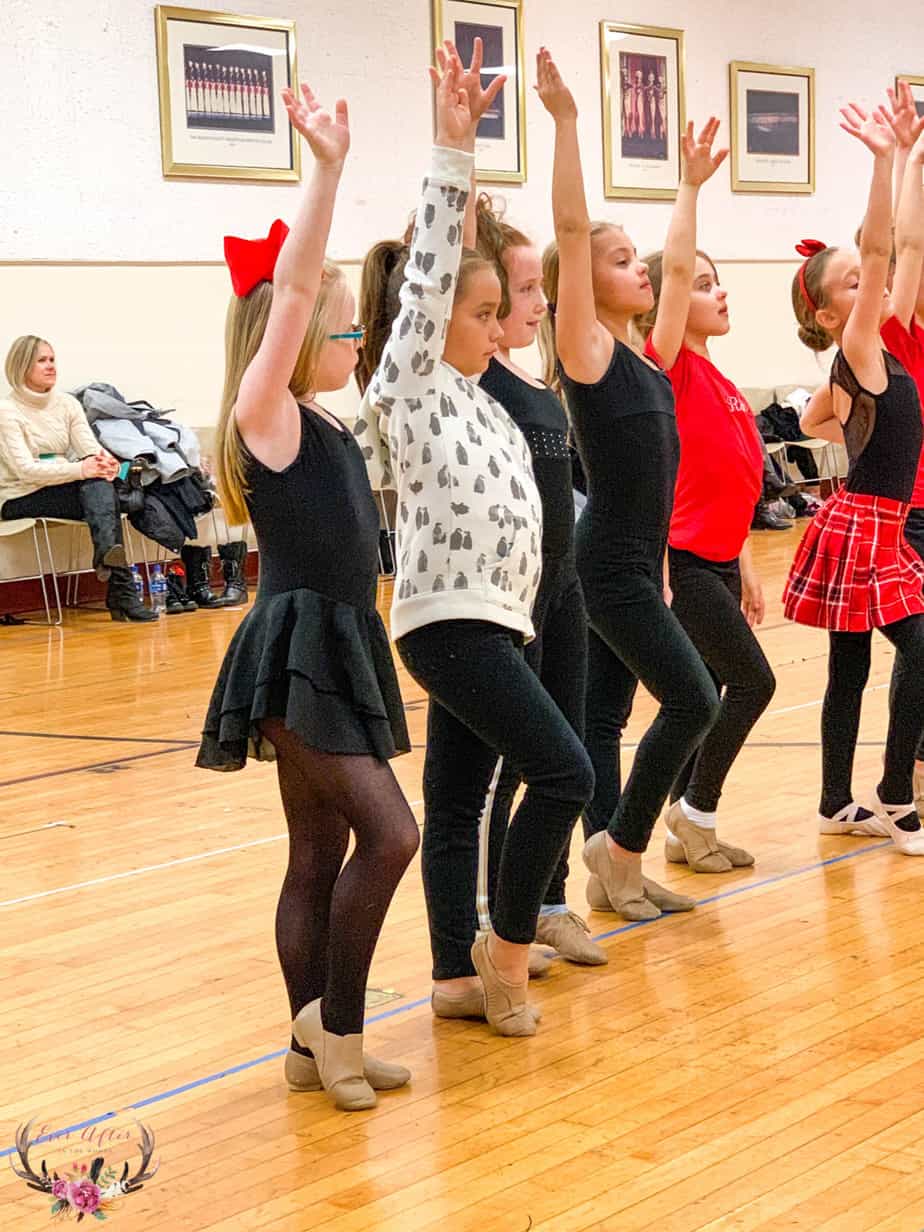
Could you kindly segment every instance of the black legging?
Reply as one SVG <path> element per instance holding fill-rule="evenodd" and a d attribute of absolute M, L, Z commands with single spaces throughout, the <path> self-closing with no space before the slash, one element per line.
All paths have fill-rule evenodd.
<path fill-rule="evenodd" d="M 118 494 L 112 482 L 101 479 L 88 479 L 57 485 L 44 486 L 24 496 L 10 499 L 4 502 L 0 511 L 0 520 L 11 520 L 32 517 L 57 518 L 87 522 L 96 553 L 103 553 L 114 544 L 122 542 L 121 517 Z"/>
<path fill-rule="evenodd" d="M 692 807 L 705 812 L 715 812 L 727 776 L 751 729 L 771 701 L 777 683 L 759 643 L 741 611 L 741 579 L 738 561 L 712 562 L 685 551 L 669 549 L 670 580 L 673 597 L 672 609 L 706 664 L 722 698 L 718 716 L 694 757 L 690 759 L 671 792 L 674 800 L 683 796 Z"/>
<path fill-rule="evenodd" d="M 912 507 L 908 514 L 904 532 L 906 541 L 924 561 L 924 508 Z M 901 671 L 901 659 L 897 659 L 893 673 L 890 688 L 890 708 L 894 703 L 894 693 L 898 677 Z M 917 760 L 924 761 L 924 734 L 915 753 Z"/>
<path fill-rule="evenodd" d="M 418 848 L 418 827 L 388 763 L 369 756 L 333 755 L 306 746 L 281 718 L 264 719 L 260 728 L 275 747 L 279 785 L 289 832 L 289 859 L 276 914 L 277 948 L 293 1018 L 310 1002 L 320 997 L 324 1029 L 338 1035 L 362 1033 L 367 976 L 386 912 L 399 881 Z M 343 864 L 351 831 L 355 837 L 355 848 L 349 860 Z"/>
<path fill-rule="evenodd" d="M 525 659 L 578 737 L 583 739 L 587 665 L 587 623 L 580 583 L 575 575 L 573 559 L 544 560 L 542 580 L 533 615 L 536 636 L 525 648 Z M 504 762 L 495 795 L 489 825 L 487 872 L 488 914 L 493 915 L 498 871 L 514 796 L 520 783 L 519 772 L 508 762 Z M 565 887 L 569 871 L 568 857 L 571 839 L 569 832 L 543 900 L 544 905 L 565 905 Z"/>
<path fill-rule="evenodd" d="M 657 817 L 678 776 L 716 718 L 719 706 L 716 688 L 704 663 L 675 614 L 664 602 L 662 577 L 663 543 L 646 539 L 623 539 L 609 544 L 605 552 L 588 543 L 581 575 L 590 624 L 586 716 L 586 745 L 597 778 L 594 796 L 584 813 L 585 836 L 607 828 L 614 841 L 629 852 L 645 852 Z M 626 786 L 621 790 L 620 743 L 640 680 L 661 707 L 639 744 Z M 577 524 L 579 541 L 586 513 Z"/>
<path fill-rule="evenodd" d="M 870 669 L 872 631 L 852 633 L 830 632 L 829 677 L 821 718 L 823 777 L 820 810 L 823 816 L 832 817 L 852 801 L 852 773 L 859 726 L 862 700 Z M 912 802 L 915 753 L 924 727 L 924 615 L 914 615 L 879 629 L 898 651 L 893 673 L 883 777 L 878 789 L 883 803 L 899 805 Z"/>
<path fill-rule="evenodd" d="M 514 767 L 527 789 L 505 834 L 498 874 L 493 929 L 501 939 L 518 944 L 532 943 L 542 900 L 568 834 L 593 790 L 593 770 L 580 740 L 524 658 L 521 636 L 500 625 L 479 620 L 453 620 L 433 623 L 412 631 L 397 641 L 397 649 L 409 673 L 430 695 L 423 791 L 425 810 L 422 867 L 433 955 L 433 979 L 444 980 L 476 974 L 469 954 L 477 930 L 475 913 L 479 821 L 486 818 L 485 785 L 489 783 L 500 755 Z"/>

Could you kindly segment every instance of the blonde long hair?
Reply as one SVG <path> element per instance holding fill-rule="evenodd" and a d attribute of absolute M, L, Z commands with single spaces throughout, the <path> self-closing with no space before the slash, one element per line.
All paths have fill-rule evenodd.
<path fill-rule="evenodd" d="M 543 382 L 562 397 L 561 384 L 557 368 L 557 349 L 555 323 L 558 295 L 560 263 L 559 247 L 557 241 L 553 241 L 546 247 L 542 257 L 543 289 L 549 308 L 540 325 L 538 341 L 543 362 Z M 591 223 L 590 240 L 608 231 L 620 229 L 616 223 L 597 221 Z"/>
<path fill-rule="evenodd" d="M 26 388 L 25 380 L 35 361 L 40 345 L 51 345 L 47 340 L 35 335 L 24 335 L 15 340 L 8 351 L 5 362 L 5 374 L 13 393 L 20 392 Z"/>
<path fill-rule="evenodd" d="M 229 523 L 236 526 L 246 523 L 249 517 L 245 498 L 248 491 L 245 448 L 233 413 L 243 376 L 262 343 L 272 303 L 273 287 L 271 281 L 260 281 L 245 297 L 232 296 L 226 316 L 225 333 L 225 379 L 216 438 L 216 471 L 219 494 Z M 314 396 L 313 381 L 322 348 L 331 329 L 333 310 L 337 305 L 337 292 L 346 287 L 345 275 L 334 263 L 325 260 L 322 272 L 321 286 L 288 387 L 298 402 L 306 402 Z"/>

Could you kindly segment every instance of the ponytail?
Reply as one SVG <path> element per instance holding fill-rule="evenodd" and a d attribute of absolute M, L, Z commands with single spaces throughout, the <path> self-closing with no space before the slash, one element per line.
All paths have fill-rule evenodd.
<path fill-rule="evenodd" d="M 560 261 L 558 242 L 553 240 L 545 249 L 542 259 L 543 289 L 547 302 L 548 309 L 540 324 L 538 339 L 543 365 L 542 379 L 559 397 L 564 398 L 558 368 L 555 320 L 557 305 Z"/>
<path fill-rule="evenodd" d="M 360 350 L 355 373 L 360 392 L 364 393 L 381 360 L 391 327 L 399 309 L 399 298 L 409 251 L 408 244 L 395 240 L 385 240 L 376 244 L 366 255 L 362 268 L 359 301 L 359 314 L 366 330 L 365 342 Z"/>

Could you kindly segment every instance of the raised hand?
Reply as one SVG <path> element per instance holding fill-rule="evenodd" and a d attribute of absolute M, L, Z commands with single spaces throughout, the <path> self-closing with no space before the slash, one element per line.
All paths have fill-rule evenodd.
<path fill-rule="evenodd" d="M 455 63 L 459 74 L 459 88 L 467 93 L 472 122 L 476 124 L 489 109 L 507 81 L 506 75 L 500 74 L 493 80 L 486 90 L 482 89 L 481 79 L 483 59 L 483 45 L 481 37 L 476 37 L 473 44 L 472 57 L 469 69 L 465 69 L 455 45 L 447 39 L 436 53 L 438 65 L 441 72 L 445 73 L 450 63 Z"/>
<path fill-rule="evenodd" d="M 438 145 L 470 150 L 474 149 L 474 130 L 477 122 L 473 121 L 468 93 L 462 86 L 463 69 L 457 53 L 452 55 L 444 54 L 439 61 L 439 69 L 430 67 L 429 72 L 435 86 L 436 120 L 436 141 Z"/>
<path fill-rule="evenodd" d="M 895 136 L 883 107 L 877 107 L 869 116 L 860 106 L 851 103 L 839 110 L 843 118 L 840 126 L 845 132 L 861 141 L 876 157 L 883 157 L 894 151 L 895 143 Z"/>
<path fill-rule="evenodd" d="M 537 80 L 535 88 L 543 105 L 556 121 L 577 116 L 577 108 L 570 90 L 564 83 L 557 67 L 548 50 L 543 46 L 537 55 Z"/>
<path fill-rule="evenodd" d="M 350 135 L 347 102 L 342 99 L 336 101 L 333 116 L 322 108 L 308 85 L 301 84 L 302 99 L 290 88 L 283 89 L 282 98 L 291 124 L 305 139 L 318 163 L 330 166 L 342 166 L 350 146 Z"/>
<path fill-rule="evenodd" d="M 719 127 L 719 119 L 711 116 L 698 136 L 694 138 L 694 127 L 692 121 L 688 123 L 681 140 L 682 164 L 682 179 L 687 185 L 700 186 L 711 177 L 726 158 L 729 152 L 728 148 L 721 148 L 714 155 L 712 149 Z"/>
<path fill-rule="evenodd" d="M 888 87 L 889 109 L 881 108 L 895 136 L 896 143 L 899 148 L 910 149 L 924 130 L 924 116 L 919 118 L 911 86 L 906 82 L 899 82 L 897 91 Z"/>

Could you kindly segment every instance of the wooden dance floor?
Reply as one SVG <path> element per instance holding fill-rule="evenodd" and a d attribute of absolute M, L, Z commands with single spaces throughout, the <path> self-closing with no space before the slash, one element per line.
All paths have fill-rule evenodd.
<path fill-rule="evenodd" d="M 720 833 L 757 853 L 755 869 L 707 877 L 664 862 L 660 822 L 646 864 L 652 876 L 699 900 L 696 912 L 631 927 L 612 914 L 587 914 L 579 836 L 574 840 L 569 899 L 607 949 L 609 966 L 582 969 L 559 961 L 532 991 L 545 1016 L 534 1040 L 502 1040 L 481 1024 L 435 1021 L 429 1010 L 429 954 L 418 861 L 399 888 L 372 969 L 367 1037 L 369 1049 L 413 1068 L 413 1083 L 366 1114 L 338 1114 L 322 1094 L 288 1094 L 281 1069 L 289 1018 L 274 948 L 273 916 L 287 851 L 273 767 L 257 765 L 226 777 L 193 768 L 198 729 L 217 665 L 242 612 L 206 612 L 163 619 L 153 628 L 113 624 L 102 610 L 70 613 L 61 631 L 35 625 L 0 630 L 1 770 L 0 781 L 0 947 L 4 990 L 0 1044 L 0 1227 L 25 1232 L 49 1226 L 52 1197 L 27 1188 L 7 1167 L 17 1126 L 29 1120 L 72 1136 L 31 1152 L 36 1169 L 111 1124 L 127 1124 L 127 1110 L 155 1132 L 159 1173 L 107 1215 L 114 1230 L 322 1232 L 766 1232 L 921 1232 L 924 1215 L 924 863 L 898 855 L 885 840 L 820 838 L 815 825 L 819 777 L 819 715 L 826 674 L 826 636 L 784 623 L 778 597 L 800 530 L 754 536 L 769 603 L 762 641 L 778 676 L 778 692 L 735 767 L 722 808 Z M 854 780 L 858 794 L 874 785 L 882 752 L 892 649 L 877 637 Z M 394 767 L 419 820 L 426 705 L 417 687 L 402 675 L 415 749 Z M 640 695 L 627 740 L 636 741 L 652 711 Z"/>

